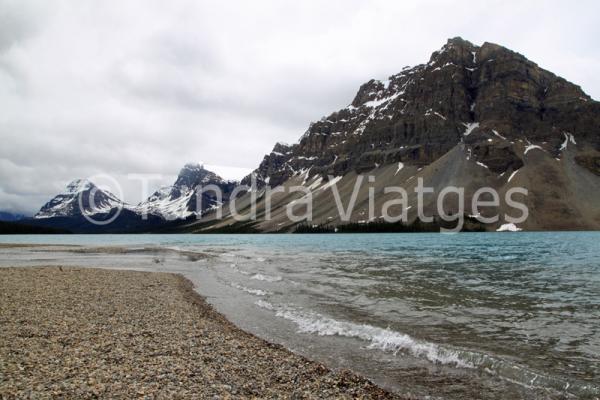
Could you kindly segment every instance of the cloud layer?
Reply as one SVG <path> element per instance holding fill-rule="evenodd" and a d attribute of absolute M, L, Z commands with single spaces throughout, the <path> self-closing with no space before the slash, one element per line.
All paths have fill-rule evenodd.
<path fill-rule="evenodd" d="M 446 1 L 404 2 L 364 1 L 294 2 L 272 1 L 251 2 L 153 1 L 55 1 L 0 0 L 0 209 L 32 213 L 72 179 L 100 173 L 111 174 L 121 181 L 127 202 L 141 201 L 140 185 L 125 178 L 132 173 L 161 173 L 163 178 L 153 182 L 153 187 L 170 182 L 185 162 L 201 160 L 233 179 L 256 167 L 276 141 L 295 142 L 311 122 L 349 103 L 360 84 L 372 78 L 384 78 L 401 70 L 403 66 L 427 61 L 431 52 L 443 45 L 448 37 L 461 36 L 477 44 L 487 41 L 499 43 L 522 53 L 542 66 L 576 83 L 596 99 L 600 97 L 598 26 L 599 5 L 592 1 L 572 5 L 561 2 L 490 1 L 481 3 Z"/>

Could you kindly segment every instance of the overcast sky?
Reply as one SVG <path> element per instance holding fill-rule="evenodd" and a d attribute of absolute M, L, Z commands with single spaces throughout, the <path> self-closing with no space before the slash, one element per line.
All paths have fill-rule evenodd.
<path fill-rule="evenodd" d="M 73 179 L 103 173 L 112 175 L 123 184 L 125 200 L 136 204 L 141 198 L 140 183 L 125 180 L 128 173 L 163 173 L 163 179 L 152 182 L 152 189 L 169 182 L 187 161 L 201 161 L 228 178 L 238 178 L 256 167 L 277 141 L 296 142 L 311 121 L 349 104 L 360 84 L 372 78 L 383 79 L 406 66 L 422 63 L 450 37 L 461 36 L 479 45 L 488 40 L 516 50 L 546 68 L 576 83 L 595 99 L 600 98 L 600 26 L 598 1 L 420 1 L 221 1 L 83 0 L 61 1 L 0 0 L 0 209 L 32 213 Z"/>

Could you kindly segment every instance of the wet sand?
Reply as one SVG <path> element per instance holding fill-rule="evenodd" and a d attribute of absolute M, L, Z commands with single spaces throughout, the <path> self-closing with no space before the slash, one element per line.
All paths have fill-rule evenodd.
<path fill-rule="evenodd" d="M 41 268 L 0 268 L 0 398 L 316 398 L 401 398 L 379 388 L 367 380 L 349 371 L 333 371 L 324 366 L 240 330 L 213 309 L 193 290 L 191 282 L 181 276 L 173 274 L 63 267 Z"/>

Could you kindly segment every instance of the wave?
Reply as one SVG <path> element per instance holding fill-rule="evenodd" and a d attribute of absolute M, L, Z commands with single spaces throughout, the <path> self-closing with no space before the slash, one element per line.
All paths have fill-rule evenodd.
<path fill-rule="evenodd" d="M 230 268 L 234 270 L 234 271 L 243 275 L 250 275 L 250 272 L 245 271 L 240 269 L 239 268 L 236 263 L 232 263 L 228 266 L 230 266 Z"/>
<path fill-rule="evenodd" d="M 270 303 L 266 301 L 262 300 L 259 300 L 254 303 L 261 308 L 272 311 L 276 310 L 275 309 L 275 307 Z"/>
<path fill-rule="evenodd" d="M 239 290 L 258 296 L 265 296 L 269 293 L 268 292 L 258 289 L 254 289 L 243 286 L 236 283 L 232 283 L 231 286 Z"/>
<path fill-rule="evenodd" d="M 435 363 L 450 364 L 473 369 L 474 365 L 461 359 L 456 352 L 444 349 L 432 343 L 417 340 L 406 334 L 365 324 L 358 324 L 350 322 L 337 320 L 312 312 L 300 312 L 288 306 L 284 307 L 276 306 L 264 300 L 258 300 L 255 304 L 260 307 L 275 312 L 276 316 L 294 322 L 298 327 L 298 331 L 302 333 L 316 334 L 320 336 L 341 336 L 360 339 L 369 343 L 368 348 L 380 350 L 396 354 L 404 350 L 417 357 L 424 357 Z"/>
<path fill-rule="evenodd" d="M 306 313 L 285 309 L 280 309 L 276 311 L 277 316 L 294 322 L 299 327 L 299 332 L 316 334 L 320 336 L 340 336 L 360 339 L 369 343 L 368 348 L 381 350 L 395 354 L 404 351 L 416 357 L 423 357 L 434 363 L 449 364 L 465 368 L 474 368 L 474 365 L 460 358 L 457 352 L 442 348 L 432 343 L 417 340 L 405 334 L 389 329 L 385 329 L 365 324 L 358 324 L 350 322 L 337 320 L 314 313 Z"/>
<path fill-rule="evenodd" d="M 538 373 L 523 366 L 496 356 L 460 349 L 454 349 L 432 343 L 427 341 L 416 339 L 406 334 L 386 328 L 382 328 L 366 324 L 361 324 L 333 319 L 314 312 L 303 312 L 288 306 L 277 306 L 259 299 L 255 304 L 260 307 L 275 312 L 276 316 L 290 321 L 296 324 L 300 333 L 315 334 L 321 336 L 339 336 L 358 339 L 368 343 L 367 348 L 390 352 L 396 355 L 400 353 L 409 354 L 415 357 L 424 358 L 434 363 L 472 369 L 477 368 L 501 379 L 529 388 L 551 389 L 557 392 L 566 392 L 581 396 L 597 396 L 600 392 L 600 388 L 594 385 L 581 382 L 569 382 L 563 379 Z"/>
<path fill-rule="evenodd" d="M 254 274 L 250 279 L 263 281 L 270 282 L 277 282 L 282 280 L 282 277 L 280 276 L 276 276 L 266 275 L 258 273 L 259 274 Z"/>
<path fill-rule="evenodd" d="M 251 275 L 249 279 L 270 282 L 277 282 L 282 280 L 283 278 L 280 276 L 274 276 L 265 274 L 257 273 L 253 274 L 250 272 L 241 269 L 234 263 L 230 263 L 229 267 L 236 272 L 247 276 Z"/>

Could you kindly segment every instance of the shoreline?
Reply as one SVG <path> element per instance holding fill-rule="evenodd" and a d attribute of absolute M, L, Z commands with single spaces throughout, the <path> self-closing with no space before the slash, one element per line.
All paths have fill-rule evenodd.
<path fill-rule="evenodd" d="M 367 379 L 347 370 L 333 371 L 320 363 L 306 358 L 240 329 L 219 313 L 195 290 L 192 282 L 180 274 L 77 267 L 21 267 L 15 268 L 0 268 L 4 289 L 0 297 L 0 374 L 4 377 L 0 383 L 0 398 L 74 396 L 82 398 L 123 396 L 130 397 L 224 397 L 365 398 L 403 398 L 377 386 Z"/>

